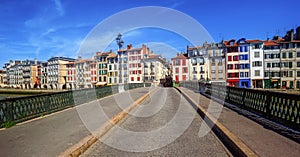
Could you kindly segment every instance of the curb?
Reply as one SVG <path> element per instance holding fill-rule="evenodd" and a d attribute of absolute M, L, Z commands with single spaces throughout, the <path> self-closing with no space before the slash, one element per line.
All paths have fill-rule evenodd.
<path fill-rule="evenodd" d="M 141 104 L 149 95 L 157 90 L 157 88 L 155 88 L 147 93 L 141 97 L 128 107 L 124 110 L 119 113 L 106 122 L 96 131 L 98 133 L 95 135 L 89 135 L 84 138 L 76 144 L 72 146 L 60 154 L 59 157 L 77 157 L 82 154 L 90 147 L 101 137 L 104 135 L 112 128 L 128 115 L 129 112 L 137 106 Z"/>
<path fill-rule="evenodd" d="M 225 146 L 228 147 L 229 151 L 235 156 L 246 156 L 257 157 L 258 155 L 252 150 L 243 142 L 236 136 L 231 132 L 222 124 L 215 118 L 204 110 L 204 108 L 202 107 L 191 98 L 183 91 L 180 89 L 176 87 L 175 87 L 195 108 L 196 106 L 197 111 L 203 119 L 206 117 L 206 121 L 205 121 L 209 127 L 210 126 L 213 125 L 212 129 L 216 135 L 220 138 L 220 140 L 224 142 Z"/>

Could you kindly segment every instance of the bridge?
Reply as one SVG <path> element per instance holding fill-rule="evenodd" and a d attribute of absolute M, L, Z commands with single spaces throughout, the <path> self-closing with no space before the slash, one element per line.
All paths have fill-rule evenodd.
<path fill-rule="evenodd" d="M 269 91 L 262 91 L 207 84 L 200 84 L 193 82 L 181 82 L 180 87 L 172 88 L 153 87 L 149 84 L 137 84 L 71 91 L 19 98 L 0 100 L 0 122 L 3 127 L 16 123 L 13 127 L 0 129 L 0 146 L 1 156 L 299 156 L 300 152 L 299 112 L 300 104 L 299 96 L 295 95 L 274 93 Z"/>

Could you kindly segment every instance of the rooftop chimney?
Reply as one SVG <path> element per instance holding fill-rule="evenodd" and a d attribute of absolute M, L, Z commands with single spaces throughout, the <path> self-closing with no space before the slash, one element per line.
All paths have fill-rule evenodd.
<path fill-rule="evenodd" d="M 296 29 L 296 40 L 300 40 L 300 27 L 299 25 Z"/>

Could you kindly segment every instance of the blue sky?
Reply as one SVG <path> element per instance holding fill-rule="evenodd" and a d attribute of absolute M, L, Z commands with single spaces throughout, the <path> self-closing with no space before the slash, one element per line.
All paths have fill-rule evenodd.
<path fill-rule="evenodd" d="M 284 35 L 287 30 L 300 25 L 300 16 L 299 12 L 300 2 L 297 0 L 275 0 L 269 1 L 256 0 L 246 1 L 184 0 L 166 0 L 162 1 L 152 0 L 112 0 L 108 1 L 70 0 L 43 0 L 39 1 L 29 0 L 1 0 L 0 3 L 0 66 L 12 59 L 15 60 L 32 59 L 36 58 L 39 60 L 45 61 L 52 56 L 56 56 L 77 57 L 80 46 L 88 34 L 95 26 L 111 16 L 127 9 L 145 6 L 160 6 L 175 9 L 191 17 L 200 23 L 210 34 L 214 41 L 220 41 L 222 38 L 227 39 L 244 37 L 248 39 L 265 39 L 274 35 Z M 132 43 L 134 47 L 145 43 L 158 53 L 168 53 L 165 51 L 171 51 L 165 56 L 169 58 L 176 55 L 176 51 L 185 51 L 186 45 L 190 44 L 187 40 L 174 33 L 165 30 L 154 28 L 139 29 L 132 30 L 124 34 L 124 38 L 125 44 Z M 116 42 L 112 42 L 107 49 L 117 50 Z M 162 44 L 165 49 L 158 49 Z"/>

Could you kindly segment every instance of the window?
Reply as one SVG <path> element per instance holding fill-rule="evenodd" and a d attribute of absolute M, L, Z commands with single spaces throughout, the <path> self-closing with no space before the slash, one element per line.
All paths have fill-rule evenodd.
<path fill-rule="evenodd" d="M 131 77 L 131 81 L 134 81 L 134 77 Z"/>
<path fill-rule="evenodd" d="M 188 73 L 188 69 L 189 68 L 185 67 L 182 69 L 182 73 Z"/>
<path fill-rule="evenodd" d="M 244 77 L 244 72 L 240 72 L 240 77 Z"/>
<path fill-rule="evenodd" d="M 244 52 L 244 47 L 241 46 L 240 48 L 240 52 Z"/>
<path fill-rule="evenodd" d="M 289 52 L 289 58 L 293 58 L 293 53 L 291 52 Z"/>
<path fill-rule="evenodd" d="M 238 61 L 239 60 L 238 56 L 233 56 L 233 61 Z"/>
<path fill-rule="evenodd" d="M 248 77 L 249 75 L 249 73 L 247 72 L 245 72 L 245 77 Z"/>
<path fill-rule="evenodd" d="M 185 81 L 186 81 L 186 75 L 182 75 L 182 80 Z"/>
<path fill-rule="evenodd" d="M 289 68 L 292 68 L 293 66 L 292 62 L 289 62 Z"/>
<path fill-rule="evenodd" d="M 239 60 L 244 60 L 244 55 L 239 55 Z"/>
<path fill-rule="evenodd" d="M 175 81 L 179 81 L 179 76 L 177 75 L 175 75 Z"/>
<path fill-rule="evenodd" d="M 297 77 L 300 77 L 300 71 L 297 71 Z"/>
<path fill-rule="evenodd" d="M 245 52 L 248 52 L 248 46 L 243 47 L 245 48 Z"/>
<path fill-rule="evenodd" d="M 140 77 L 137 77 L 137 81 L 140 81 Z"/>
<path fill-rule="evenodd" d="M 179 73 L 179 68 L 175 68 L 175 73 Z"/>
<path fill-rule="evenodd" d="M 293 81 L 290 81 L 290 88 L 294 88 L 293 85 Z"/>
<path fill-rule="evenodd" d="M 300 56 L 300 52 L 297 52 L 297 58 L 299 58 Z M 298 45 L 300 45 L 299 43 Z"/>
<path fill-rule="evenodd" d="M 271 63 L 267 63 L 267 66 L 268 68 L 271 67 Z"/>
<path fill-rule="evenodd" d="M 235 64 L 235 69 L 239 69 L 240 68 L 239 64 Z"/>
<path fill-rule="evenodd" d="M 288 75 L 289 74 L 288 78 L 289 77 L 293 77 L 293 71 L 289 71 Z"/>
<path fill-rule="evenodd" d="M 260 52 L 254 52 L 254 58 L 259 58 L 260 56 Z"/>
<path fill-rule="evenodd" d="M 286 58 L 286 52 L 283 52 L 282 54 L 282 58 Z"/>
<path fill-rule="evenodd" d="M 260 61 L 256 61 L 252 62 L 252 64 L 253 67 L 258 67 L 262 66 L 262 62 Z"/>
<path fill-rule="evenodd" d="M 260 70 L 255 70 L 255 76 L 260 76 Z"/>
<path fill-rule="evenodd" d="M 300 67 L 300 62 L 297 62 L 297 67 Z"/>
<path fill-rule="evenodd" d="M 233 69 L 233 65 L 232 64 L 228 64 L 227 67 L 229 69 Z"/>
<path fill-rule="evenodd" d="M 185 66 L 186 66 L 186 60 L 184 60 L 186 59 L 182 60 L 182 65 Z"/>
<path fill-rule="evenodd" d="M 232 61 L 232 56 L 228 56 L 228 61 Z"/>
<path fill-rule="evenodd" d="M 219 59 L 218 62 L 218 66 L 222 66 L 222 59 Z"/>
<path fill-rule="evenodd" d="M 259 49 L 260 47 L 260 45 L 258 44 L 256 44 L 252 47 L 255 49 Z"/>

